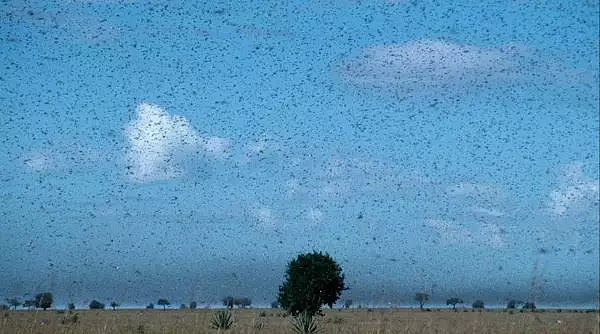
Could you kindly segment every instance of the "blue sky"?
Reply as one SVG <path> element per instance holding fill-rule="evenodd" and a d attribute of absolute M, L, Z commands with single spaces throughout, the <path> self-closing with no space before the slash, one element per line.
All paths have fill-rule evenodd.
<path fill-rule="evenodd" d="M 411 304 L 414 292 L 428 290 L 437 301 L 456 295 L 467 300 L 481 298 L 491 304 L 534 295 L 539 304 L 596 304 L 599 288 L 599 183 L 598 4 L 593 1 L 296 1 L 194 2 L 187 4 L 127 1 L 72 1 L 7 1 L 0 3 L 0 183 L 2 247 L 0 296 L 10 297 L 48 290 L 54 291 L 58 301 L 85 304 L 93 298 L 142 305 L 163 296 L 175 302 L 215 302 L 227 294 L 249 296 L 258 304 L 273 301 L 287 262 L 300 251 L 327 250 L 343 267 L 350 290 L 341 298 L 375 304 Z"/>

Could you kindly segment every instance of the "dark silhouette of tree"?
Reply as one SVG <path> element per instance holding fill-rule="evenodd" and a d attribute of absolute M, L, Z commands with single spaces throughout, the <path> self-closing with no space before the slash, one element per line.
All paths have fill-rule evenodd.
<path fill-rule="evenodd" d="M 484 309 L 485 305 L 484 307 L 484 302 L 481 300 L 477 300 L 472 304 L 472 308 L 475 309 Z"/>
<path fill-rule="evenodd" d="M 344 306 L 347 310 L 348 309 L 353 305 L 353 301 L 351 299 L 347 299 L 344 304 Z"/>
<path fill-rule="evenodd" d="M 113 310 L 117 310 L 115 309 L 121 305 L 119 304 L 114 301 L 110 303 L 110 308 L 111 306 Z"/>
<path fill-rule="evenodd" d="M 429 296 L 427 293 L 421 292 L 417 292 L 414 297 L 415 301 L 419 302 L 420 308 L 422 310 L 425 303 L 427 303 L 429 300 Z"/>
<path fill-rule="evenodd" d="M 70 312 L 74 310 L 75 310 L 75 304 L 73 303 L 68 303 L 67 308 L 69 312 Z"/>
<path fill-rule="evenodd" d="M 463 304 L 463 302 L 460 298 L 456 298 L 455 297 L 447 299 L 447 305 L 452 305 L 454 310 L 456 309 L 456 304 Z"/>
<path fill-rule="evenodd" d="M 20 306 L 22 303 L 16 298 L 7 298 L 6 301 L 10 307 L 13 307 L 15 311 L 19 305 Z"/>
<path fill-rule="evenodd" d="M 226 296 L 228 297 L 223 298 L 222 303 L 223 301 L 223 305 L 230 309 L 232 309 L 234 306 L 236 302 L 236 300 L 235 298 L 231 296 Z"/>
<path fill-rule="evenodd" d="M 146 307 L 146 309 L 154 309 L 154 304 L 153 303 L 149 303 Z"/>
<path fill-rule="evenodd" d="M 242 297 L 244 298 L 235 299 L 237 300 L 235 302 L 237 306 L 241 308 L 245 308 L 251 305 L 252 303 L 251 299 L 246 297 Z"/>
<path fill-rule="evenodd" d="M 523 305 L 524 303 L 523 301 L 517 300 L 509 300 L 507 304 L 507 309 L 516 309 L 519 305 Z"/>
<path fill-rule="evenodd" d="M 272 301 L 270 305 L 272 309 L 273 307 L 274 309 L 279 308 L 279 304 L 278 301 L 273 301 L 273 303 Z"/>
<path fill-rule="evenodd" d="M 170 305 L 170 302 L 166 299 L 159 299 L 157 303 L 157 305 L 163 306 L 163 310 L 166 310 L 166 306 Z"/>
<path fill-rule="evenodd" d="M 196 309 L 197 307 L 197 303 L 196 301 L 192 301 L 191 303 L 190 301 L 189 308 L 192 309 Z"/>
<path fill-rule="evenodd" d="M 44 293 L 39 293 L 35 295 L 35 307 L 37 308 L 41 308 L 44 310 L 51 307 L 51 306 L 53 302 L 53 297 L 52 293 L 48 292 L 42 292 Z"/>
<path fill-rule="evenodd" d="M 23 303 L 23 307 L 26 307 L 29 311 L 32 308 L 36 307 L 36 303 L 35 299 L 28 299 L 30 300 L 25 300 Z"/>
<path fill-rule="evenodd" d="M 105 304 L 102 303 L 94 299 L 89 304 L 89 309 L 103 309 L 105 308 Z"/>
<path fill-rule="evenodd" d="M 181 305 L 180 303 L 179 309 L 186 309 L 186 304 L 182 303 Z"/>
<path fill-rule="evenodd" d="M 10 306 L 6 304 L 0 304 L 0 310 L 9 310 L 10 308 Z"/>
<path fill-rule="evenodd" d="M 321 305 L 328 305 L 331 309 L 340 297 L 342 291 L 346 290 L 342 269 L 327 253 L 317 252 L 299 254 L 298 257 L 290 262 L 287 267 L 285 281 L 279 288 L 278 301 L 281 306 L 294 316 L 302 312 L 306 312 L 309 315 L 321 314 Z"/>
<path fill-rule="evenodd" d="M 525 302 L 522 307 L 522 309 L 526 310 L 530 310 L 532 311 L 536 309 L 536 306 L 534 302 Z"/>

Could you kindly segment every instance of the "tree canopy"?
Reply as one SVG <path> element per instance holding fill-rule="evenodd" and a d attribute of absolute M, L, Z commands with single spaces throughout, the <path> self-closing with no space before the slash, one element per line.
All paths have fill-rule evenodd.
<path fill-rule="evenodd" d="M 313 315 L 321 312 L 321 305 L 327 305 L 331 308 L 340 297 L 342 291 L 346 289 L 342 269 L 327 253 L 317 252 L 313 252 L 299 255 L 288 264 L 284 283 L 279 288 L 278 301 L 280 306 L 295 316 L 302 312 Z"/>
<path fill-rule="evenodd" d="M 51 307 L 51 306 L 53 302 L 53 294 L 49 292 L 42 292 L 44 293 L 40 293 L 36 294 L 34 299 L 35 301 L 35 307 L 37 308 L 41 308 L 44 310 Z"/>
<path fill-rule="evenodd" d="M 420 308 L 422 310 L 425 303 L 427 303 L 429 300 L 429 296 L 427 293 L 421 292 L 417 292 L 414 297 L 415 301 L 419 302 Z"/>

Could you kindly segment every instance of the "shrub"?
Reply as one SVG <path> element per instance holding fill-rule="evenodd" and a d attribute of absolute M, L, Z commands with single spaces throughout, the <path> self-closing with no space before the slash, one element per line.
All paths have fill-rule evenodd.
<path fill-rule="evenodd" d="M 262 311 L 259 313 L 259 317 L 266 317 L 267 316 L 266 312 Z"/>
<path fill-rule="evenodd" d="M 211 320 L 211 327 L 215 329 L 229 329 L 233 324 L 232 316 L 230 312 L 225 310 L 220 310 L 216 312 Z"/>
<path fill-rule="evenodd" d="M 192 309 L 196 309 L 197 307 L 197 303 L 196 301 L 192 301 L 191 303 L 190 301 L 189 308 Z"/>
<path fill-rule="evenodd" d="M 292 329 L 294 333 L 303 334 L 315 334 L 320 332 L 315 317 L 307 311 L 305 311 L 293 318 L 292 323 Z"/>
<path fill-rule="evenodd" d="M 96 300 L 92 300 L 89 305 L 89 309 L 104 309 L 105 307 L 106 306 L 102 303 Z"/>

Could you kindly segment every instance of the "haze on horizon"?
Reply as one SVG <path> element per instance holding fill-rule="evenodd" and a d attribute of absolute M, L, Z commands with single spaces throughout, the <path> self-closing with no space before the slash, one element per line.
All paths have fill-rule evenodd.
<path fill-rule="evenodd" d="M 477 298 L 498 306 L 513 298 L 525 300 L 533 296 L 539 305 L 598 305 L 600 289 L 599 142 L 599 5 L 593 1 L 351 1 L 213 1 L 176 4 L 154 1 L 34 0 L 0 2 L 0 269 L 0 298 L 26 298 L 37 292 L 53 291 L 57 306 L 72 301 L 84 307 L 91 299 L 140 306 L 164 297 L 176 305 L 193 301 L 215 305 L 226 295 L 250 297 L 255 305 L 267 305 L 274 300 L 288 261 L 301 252 L 316 250 L 327 252 L 342 265 L 349 288 L 340 300 L 352 299 L 355 305 L 414 305 L 414 292 L 429 291 L 435 304 L 457 295 L 469 305 Z"/>

